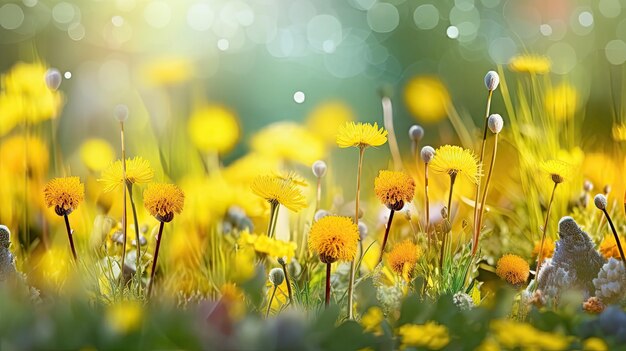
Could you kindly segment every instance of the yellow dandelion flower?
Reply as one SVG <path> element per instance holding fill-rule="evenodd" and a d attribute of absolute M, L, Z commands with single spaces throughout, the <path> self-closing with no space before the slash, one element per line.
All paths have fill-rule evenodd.
<path fill-rule="evenodd" d="M 387 261 L 394 272 L 402 276 L 406 275 L 409 279 L 411 278 L 416 265 L 417 261 L 421 255 L 421 251 L 419 247 L 409 240 L 406 240 L 394 246 L 387 256 Z"/>
<path fill-rule="evenodd" d="M 477 184 L 481 173 L 481 169 L 474 154 L 470 150 L 461 148 L 462 147 L 451 145 L 444 145 L 437 149 L 434 157 L 429 164 L 429 168 L 436 173 L 445 173 L 451 176 L 461 174 L 473 183 Z"/>
<path fill-rule="evenodd" d="M 106 140 L 93 138 L 86 141 L 80 146 L 80 156 L 81 160 L 90 171 L 102 171 L 111 163 L 115 156 L 115 152 Z"/>
<path fill-rule="evenodd" d="M 607 259 L 612 257 L 616 259 L 621 260 L 621 256 L 614 236 L 612 235 L 606 235 L 601 242 L 599 250 L 602 255 Z M 624 242 L 624 237 L 620 238 L 621 242 Z"/>
<path fill-rule="evenodd" d="M 182 190 L 174 184 L 160 183 L 156 183 L 148 186 L 144 192 L 144 205 L 148 212 L 158 220 L 164 222 L 170 222 L 173 218 L 175 213 L 179 213 L 182 211 L 184 204 L 184 194 Z"/>
<path fill-rule="evenodd" d="M 544 172 L 549 174 L 553 182 L 558 184 L 568 179 L 569 175 L 570 177 L 571 168 L 569 164 L 565 162 L 557 160 L 549 160 L 543 162 L 540 167 Z"/>
<path fill-rule="evenodd" d="M 383 331 L 381 325 L 385 318 L 383 312 L 381 308 L 377 306 L 371 306 L 362 317 L 360 322 L 366 332 L 372 333 L 376 335 L 382 335 Z"/>
<path fill-rule="evenodd" d="M 563 83 L 555 87 L 550 88 L 546 93 L 544 103 L 545 109 L 547 113 L 559 121 L 570 119 L 574 114 L 578 108 L 579 97 L 579 93 L 574 87 L 567 83 Z"/>
<path fill-rule="evenodd" d="M 306 207 L 307 203 L 305 198 L 301 191 L 293 181 L 285 180 L 271 175 L 257 176 L 251 185 L 252 192 L 271 203 L 278 203 L 295 212 L 297 212 Z"/>
<path fill-rule="evenodd" d="M 106 313 L 106 324 L 112 331 L 118 334 L 127 334 L 136 330 L 138 330 L 141 325 L 143 316 L 143 308 L 137 301 L 124 301 L 108 306 Z"/>
<path fill-rule="evenodd" d="M 415 190 L 415 180 L 404 172 L 381 170 L 375 180 L 374 188 L 377 198 L 390 209 L 399 210 L 403 207 L 405 203 L 411 202 L 414 196 Z"/>
<path fill-rule="evenodd" d="M 25 174 L 32 177 L 37 178 L 44 176 L 48 172 L 49 160 L 48 148 L 41 139 L 34 137 L 25 137 L 20 135 L 16 135 L 5 139 L 0 146 L 0 158 L 2 161 L 2 166 L 12 174 L 22 176 Z"/>
<path fill-rule="evenodd" d="M 275 238 L 271 238 L 266 235 L 261 235 L 251 234 L 247 231 L 240 232 L 240 236 L 238 243 L 240 247 L 250 246 L 254 248 L 255 252 L 272 257 L 286 257 L 288 262 L 295 256 L 295 252 L 297 248 L 297 244 L 293 242 L 288 242 Z"/>
<path fill-rule="evenodd" d="M 379 130 L 377 123 L 372 124 L 366 123 L 360 123 L 348 122 L 340 127 L 336 137 L 337 144 L 340 148 L 357 147 L 379 146 L 385 144 L 387 140 L 387 132 L 382 126 Z"/>
<path fill-rule="evenodd" d="M 47 207 L 54 207 L 56 213 L 60 216 L 69 214 L 84 200 L 84 186 L 80 181 L 79 177 L 64 177 L 62 178 L 54 178 L 47 183 L 44 188 L 44 199 Z"/>
<path fill-rule="evenodd" d="M 252 136 L 250 144 L 252 151 L 256 152 L 266 157 L 300 163 L 308 166 L 318 159 L 324 159 L 327 151 L 326 146 L 322 140 L 305 127 L 293 122 L 279 122 L 271 124 Z"/>
<path fill-rule="evenodd" d="M 129 184 L 141 184 L 150 182 L 154 175 L 154 173 L 148 161 L 140 157 L 135 157 L 126 159 L 126 178 Z M 113 191 L 124 184 L 123 169 L 122 160 L 117 160 L 109 165 L 109 166 L 102 174 L 102 178 L 97 180 L 105 184 L 104 185 L 103 191 L 108 192 Z"/>
<path fill-rule="evenodd" d="M 447 327 L 432 321 L 430 321 L 423 325 L 409 324 L 401 326 L 398 330 L 398 334 L 401 339 L 401 344 L 400 349 L 403 350 L 409 347 L 417 348 L 418 347 L 433 350 L 438 350 L 443 348 L 450 343 L 450 338 Z"/>
<path fill-rule="evenodd" d="M 187 126 L 188 133 L 193 144 L 198 150 L 206 152 L 213 151 L 222 154 L 226 153 L 232 150 L 240 136 L 240 127 L 235 113 L 226 107 L 218 105 L 206 105 L 194 111 L 189 119 Z"/>
<path fill-rule="evenodd" d="M 534 74 L 545 74 L 550 72 L 551 65 L 550 61 L 547 57 L 543 56 L 535 55 L 519 55 L 512 58 L 509 62 L 509 69 L 514 72 Z"/>
<path fill-rule="evenodd" d="M 405 103 L 409 111 L 418 121 L 428 123 L 435 123 L 444 119 L 447 115 L 447 106 L 450 102 L 450 96 L 448 90 L 439 78 L 432 76 L 418 76 L 413 78 L 405 85 L 404 96 Z"/>
<path fill-rule="evenodd" d="M 550 258 L 553 256 L 555 248 L 555 243 L 552 239 L 548 238 L 546 238 L 544 244 L 542 255 L 543 260 L 544 259 Z M 541 241 L 540 241 L 535 244 L 535 245 L 532 252 L 532 258 L 535 259 L 537 258 L 539 253 L 541 249 Z"/>
<path fill-rule="evenodd" d="M 332 263 L 336 261 L 349 261 L 353 260 L 356 254 L 359 238 L 359 233 L 357 225 L 353 223 L 352 219 L 347 217 L 333 216 L 326 216 L 314 223 L 311 228 L 308 241 L 310 249 L 319 255 L 320 259 L 323 263 Z"/>
<path fill-rule="evenodd" d="M 511 254 L 506 254 L 497 261 L 496 274 L 502 279 L 513 285 L 520 285 L 526 282 L 530 273 L 530 268 L 528 262 L 519 256 Z"/>
<path fill-rule="evenodd" d="M 288 181 L 293 183 L 299 186 L 307 186 L 308 182 L 299 174 L 293 171 L 291 171 L 286 173 L 280 173 L 276 172 L 275 171 L 274 176 L 285 181 Z"/>
<path fill-rule="evenodd" d="M 331 144 L 335 142 L 337 133 L 340 127 L 346 123 L 354 120 L 354 113 L 345 103 L 338 101 L 330 101 L 319 105 L 308 115 L 306 124 L 308 128 L 326 142 L 326 143 Z"/>

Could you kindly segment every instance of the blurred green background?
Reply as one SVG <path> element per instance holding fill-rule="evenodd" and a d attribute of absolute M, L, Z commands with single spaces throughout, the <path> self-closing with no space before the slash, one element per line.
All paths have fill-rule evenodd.
<path fill-rule="evenodd" d="M 136 110 L 139 103 L 156 121 L 167 113 L 186 119 L 197 100 L 222 103 L 234 109 L 242 122 L 244 138 L 272 121 L 285 120 L 301 121 L 320 103 L 331 100 L 343 101 L 350 106 L 359 120 L 383 122 L 379 91 L 384 85 L 392 88 L 397 132 L 400 136 L 416 120 L 406 108 L 402 92 L 408 80 L 417 75 L 435 75 L 444 83 L 457 109 L 479 122 L 483 116 L 485 92 L 481 82 L 486 71 L 505 64 L 515 55 L 529 53 L 549 56 L 556 81 L 566 80 L 579 90 L 582 108 L 579 112 L 594 129 L 610 132 L 610 125 L 597 123 L 620 114 L 622 90 L 622 66 L 626 58 L 626 19 L 622 11 L 626 0 L 575 1 L 561 0 L 546 1 L 462 0 L 451 1 L 301 0 L 211 0 L 67 0 L 3 0 L 0 6 L 0 71 L 7 71 L 15 62 L 39 59 L 67 74 L 61 88 L 67 96 L 61 127 L 64 149 L 73 149 L 86 133 L 114 140 L 117 127 L 108 120 L 117 103 L 127 103 Z M 179 97 L 175 106 L 167 105 L 155 85 L 165 86 L 168 96 Z M 502 100 L 496 95 L 493 111 L 503 111 Z M 439 133 L 426 134 L 426 143 L 440 139 Z M 241 146 L 225 160 L 231 160 L 246 151 Z M 150 77 L 150 69 L 165 71 L 158 78 Z M 401 136 L 400 145 L 406 148 L 409 139 Z"/>

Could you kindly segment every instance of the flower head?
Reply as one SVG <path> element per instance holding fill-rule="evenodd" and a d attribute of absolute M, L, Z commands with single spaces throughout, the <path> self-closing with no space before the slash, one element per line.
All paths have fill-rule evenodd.
<path fill-rule="evenodd" d="M 37 178 L 43 177 L 48 172 L 49 160 L 48 149 L 45 143 L 40 138 L 32 137 L 26 137 L 19 135 L 15 135 L 5 139 L 0 146 L 0 158 L 2 161 L 2 168 L 17 176 L 27 175 L 28 177 Z"/>
<path fill-rule="evenodd" d="M 600 244 L 599 252 L 606 258 L 614 258 L 621 261 L 621 257 L 614 235 L 606 235 Z M 624 237 L 620 237 L 621 242 L 624 242 Z"/>
<path fill-rule="evenodd" d="M 84 186 L 80 181 L 79 177 L 65 177 L 61 178 L 54 178 L 47 183 L 44 188 L 44 197 L 47 207 L 54 207 L 56 213 L 60 216 L 67 215 L 77 208 L 77 207 L 84 198 Z"/>
<path fill-rule="evenodd" d="M 312 167 L 312 171 L 315 176 L 315 177 L 319 178 L 323 177 L 326 173 L 327 169 L 327 163 L 321 160 L 318 160 L 313 163 Z"/>
<path fill-rule="evenodd" d="M 396 211 L 402 209 L 405 203 L 412 201 L 415 191 L 415 182 L 409 175 L 404 172 L 382 170 L 376 178 L 374 187 L 376 195 L 382 203 L 386 205 L 387 207 Z"/>
<path fill-rule="evenodd" d="M 565 162 L 557 160 L 549 160 L 542 163 L 541 168 L 543 171 L 549 174 L 553 182 L 557 184 L 563 182 L 569 177 L 570 173 L 570 166 Z"/>
<path fill-rule="evenodd" d="M 138 184 L 147 183 L 151 181 L 154 175 L 154 173 L 148 161 L 140 157 L 126 159 L 126 179 L 129 184 Z M 104 183 L 104 192 L 111 192 L 124 184 L 123 169 L 123 165 L 121 160 L 117 160 L 111 164 L 102 174 L 102 178 L 97 180 Z"/>
<path fill-rule="evenodd" d="M 188 133 L 192 142 L 198 150 L 206 152 L 211 151 L 221 153 L 225 153 L 229 151 L 235 146 L 240 134 L 239 124 L 235 115 L 232 111 L 225 107 L 217 105 L 209 105 L 198 109 L 193 112 L 187 124 L 188 129 Z"/>
<path fill-rule="evenodd" d="M 502 117 L 498 114 L 493 114 L 489 116 L 488 121 L 488 126 L 492 133 L 497 134 L 502 130 L 503 126 L 503 121 Z"/>
<path fill-rule="evenodd" d="M 347 123 L 340 127 L 336 139 L 337 145 L 342 148 L 356 147 L 380 146 L 387 142 L 387 131 L 382 128 L 379 129 L 377 124 L 347 122 Z"/>
<path fill-rule="evenodd" d="M 474 183 L 478 183 L 481 172 L 480 167 L 474 155 L 470 150 L 462 148 L 458 146 L 449 145 L 445 145 L 436 149 L 435 156 L 430 163 L 430 167 L 434 172 L 441 173 L 446 173 L 450 175 L 456 175 L 461 174 Z"/>
<path fill-rule="evenodd" d="M 307 205 L 305 197 L 297 186 L 298 184 L 290 178 L 285 178 L 272 175 L 262 175 L 255 178 L 251 184 L 251 188 L 254 193 L 271 203 L 278 203 L 295 212 L 299 211 Z"/>
<path fill-rule="evenodd" d="M 607 199 L 605 195 L 601 194 L 597 194 L 594 198 L 594 203 L 597 208 L 601 210 L 605 210 L 607 206 Z"/>
<path fill-rule="evenodd" d="M 484 78 L 485 85 L 488 90 L 492 91 L 496 90 L 499 84 L 500 80 L 498 73 L 494 71 L 489 71 Z"/>
<path fill-rule="evenodd" d="M 179 213 L 182 211 L 184 204 L 184 193 L 179 187 L 173 184 L 163 183 L 155 183 L 148 186 L 144 192 L 144 205 L 148 212 L 158 220 L 162 222 L 170 222 L 173 218 L 175 213 Z"/>
<path fill-rule="evenodd" d="M 313 133 L 307 128 L 299 124 L 292 122 L 278 122 L 267 126 L 252 136 L 250 143 L 252 151 L 266 157 L 309 165 L 315 161 L 326 157 L 327 150 L 326 145 L 323 140 Z"/>
<path fill-rule="evenodd" d="M 496 274 L 502 279 L 513 285 L 520 285 L 526 282 L 529 276 L 530 270 L 529 264 L 524 259 L 519 256 L 511 254 L 507 254 L 498 259 L 496 270 Z"/>
<path fill-rule="evenodd" d="M 420 348 L 424 348 L 432 350 L 438 350 L 444 348 L 450 342 L 450 338 L 448 330 L 445 326 L 437 324 L 438 323 L 430 321 L 423 325 L 409 324 L 404 325 L 399 328 L 398 333 L 401 338 L 401 344 L 400 349 L 402 350 L 408 347 Z"/>
<path fill-rule="evenodd" d="M 447 115 L 447 106 L 451 101 L 450 95 L 446 87 L 440 79 L 434 76 L 416 76 L 408 81 L 404 90 L 404 100 L 408 110 L 417 120 L 427 123 L 434 123 L 444 119 Z"/>
<path fill-rule="evenodd" d="M 383 312 L 381 308 L 377 306 L 371 306 L 362 317 L 360 322 L 366 332 L 372 333 L 376 335 L 382 335 L 383 331 L 381 325 L 385 318 Z"/>
<path fill-rule="evenodd" d="M 269 275 L 269 280 L 273 285 L 278 286 L 282 284 L 285 278 L 285 276 L 282 268 L 274 268 L 270 270 Z"/>
<path fill-rule="evenodd" d="M 509 69 L 515 72 L 535 74 L 544 74 L 549 73 L 551 64 L 549 59 L 547 57 L 535 55 L 520 55 L 512 58 L 509 63 Z"/>
<path fill-rule="evenodd" d="M 425 146 L 421 149 L 420 154 L 420 155 L 422 159 L 425 163 L 429 163 L 434 157 L 435 155 L 435 149 L 430 146 Z"/>
<path fill-rule="evenodd" d="M 550 258 L 553 256 L 555 248 L 555 243 L 552 239 L 548 238 L 546 238 L 544 242 L 543 250 L 541 256 L 543 259 Z M 541 248 L 541 241 L 540 241 L 535 244 L 535 245 L 532 252 L 532 256 L 533 258 L 537 258 L 540 252 Z"/>
<path fill-rule="evenodd" d="M 419 247 L 409 240 L 407 240 L 395 245 L 393 249 L 389 253 L 387 257 L 387 261 L 394 272 L 402 276 L 412 277 L 412 274 L 416 264 L 421 254 L 421 251 Z"/>
<path fill-rule="evenodd" d="M 412 125 L 409 129 L 409 136 L 412 141 L 417 143 L 418 142 L 423 138 L 424 134 L 424 128 L 419 125 Z"/>
<path fill-rule="evenodd" d="M 356 254 L 359 237 L 358 226 L 352 222 L 352 218 L 336 216 L 326 216 L 314 223 L 311 228 L 309 235 L 309 247 L 319 255 L 321 261 L 325 263 L 332 263 L 339 260 L 344 261 L 351 261 Z"/>

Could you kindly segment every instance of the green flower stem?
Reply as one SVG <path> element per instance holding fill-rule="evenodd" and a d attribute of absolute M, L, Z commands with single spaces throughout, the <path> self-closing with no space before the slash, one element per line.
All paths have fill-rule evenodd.
<path fill-rule="evenodd" d="M 472 244 L 472 257 L 477 253 L 478 244 L 482 223 L 487 194 L 488 192 L 490 181 L 495 163 L 498 141 L 498 134 L 495 134 L 494 139 L 494 143 L 492 152 L 490 165 L 484 187 L 479 210 L 478 216 L 478 220 L 476 228 L 474 232 Z"/>
<path fill-rule="evenodd" d="M 360 145 L 359 150 L 359 154 L 357 174 L 357 187 L 355 199 L 355 208 L 354 223 L 358 226 L 359 212 L 360 191 L 361 185 L 361 179 L 362 167 L 364 155 L 365 147 Z M 355 275 L 355 264 L 356 256 L 351 262 L 350 268 L 350 272 L 348 290 L 348 317 L 350 320 L 354 319 L 353 312 L 353 294 Z M 329 271 L 329 268 L 326 269 Z"/>
<path fill-rule="evenodd" d="M 558 183 L 555 182 L 552 191 L 549 203 L 547 208 L 546 217 L 542 231 L 543 231 L 542 235 L 542 239 L 538 256 L 537 263 L 536 273 L 535 277 L 538 277 L 541 266 L 543 259 L 543 252 L 545 241 L 546 234 L 549 218 L 551 207 L 554 199 L 555 193 Z"/>
<path fill-rule="evenodd" d="M 151 275 L 149 283 L 147 297 L 150 298 L 152 290 L 154 283 L 155 276 L 159 251 L 161 241 L 161 237 L 163 232 L 164 222 L 161 221 L 160 224 L 158 234 L 156 240 L 156 245 L 155 252 L 153 260 L 152 265 Z"/>
<path fill-rule="evenodd" d="M 388 222 L 386 226 L 385 232 L 378 261 L 379 265 L 382 260 L 383 256 L 388 238 L 388 236 L 394 215 L 395 211 L 392 209 L 390 212 Z"/>
<path fill-rule="evenodd" d="M 79 261 L 78 260 L 78 259 L 74 243 L 73 238 L 72 232 L 67 214 L 64 214 L 64 218 L 69 241 L 72 254 L 75 262 Z"/>
<path fill-rule="evenodd" d="M 274 285 L 274 288 L 270 299 L 268 303 L 267 309 L 265 317 L 267 319 L 269 315 L 271 308 L 272 303 L 275 296 L 275 294 L 277 290 L 278 286 L 276 285 Z"/>

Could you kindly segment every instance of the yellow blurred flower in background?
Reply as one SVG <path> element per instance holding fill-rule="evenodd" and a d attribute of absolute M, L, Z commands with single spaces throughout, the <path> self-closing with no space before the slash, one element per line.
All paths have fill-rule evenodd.
<path fill-rule="evenodd" d="M 560 334 L 545 332 L 537 329 L 529 324 L 507 319 L 502 320 L 496 320 L 492 321 L 490 327 L 493 334 L 499 345 L 508 350 L 516 349 L 529 350 L 566 350 L 570 343 L 567 337 Z"/>
<path fill-rule="evenodd" d="M 189 119 L 187 126 L 188 133 L 194 146 L 199 150 L 205 152 L 213 151 L 222 154 L 226 153 L 232 150 L 239 138 L 240 134 L 240 127 L 235 113 L 226 107 L 219 105 L 206 105 L 193 111 Z"/>
<path fill-rule="evenodd" d="M 398 334 L 401 339 L 401 344 L 400 349 L 403 350 L 409 347 L 419 347 L 434 350 L 438 350 L 443 348 L 450 343 L 450 338 L 447 326 L 440 325 L 435 322 L 430 321 L 423 325 L 409 324 L 405 324 L 398 329 Z"/>
<path fill-rule="evenodd" d="M 544 259 L 550 258 L 553 256 L 555 248 L 555 242 L 550 238 L 546 238 L 544 244 L 543 251 L 541 257 Z M 532 251 L 532 258 L 535 259 L 537 258 L 539 253 L 541 249 L 541 241 L 537 241 L 539 242 L 535 243 L 534 247 Z"/>
<path fill-rule="evenodd" d="M 0 128 L 0 130 L 8 129 L 12 122 L 18 124 L 17 120 L 12 121 L 10 120 L 19 118 L 19 122 L 24 121 L 31 123 L 37 123 L 54 118 L 58 115 L 63 102 L 63 97 L 61 93 L 57 91 L 53 91 L 45 84 L 45 75 L 48 69 L 43 63 L 39 62 L 30 63 L 18 62 L 12 67 L 10 71 L 3 75 L 1 80 L 2 92 L 2 99 L 0 99 L 0 112 L 3 112 L 2 119 L 4 125 L 4 119 L 7 118 L 7 126 Z M 3 116 L 6 110 L 8 117 Z"/>
<path fill-rule="evenodd" d="M 259 175 L 268 174 L 279 168 L 280 164 L 279 159 L 269 156 L 257 153 L 249 153 L 234 161 L 222 170 L 222 175 L 231 182 L 241 184 L 251 184 L 254 179 Z"/>
<path fill-rule="evenodd" d="M 419 121 L 426 123 L 433 123 L 443 120 L 447 115 L 447 106 L 450 102 L 450 97 L 447 89 L 443 83 L 439 78 L 432 76 L 416 76 L 407 82 L 404 91 L 404 101 L 410 113 Z"/>
<path fill-rule="evenodd" d="M 520 73 L 539 74 L 545 74 L 550 72 L 551 65 L 550 61 L 547 57 L 543 56 L 528 54 L 515 56 L 511 59 L 508 66 L 511 71 Z"/>
<path fill-rule="evenodd" d="M 105 315 L 106 324 L 114 333 L 121 334 L 127 334 L 139 329 L 142 323 L 143 313 L 143 307 L 138 301 L 121 301 L 107 307 Z"/>
<path fill-rule="evenodd" d="M 381 325 L 385 318 L 382 309 L 378 306 L 371 306 L 362 317 L 360 322 L 366 332 L 372 333 L 376 335 L 382 335 L 383 331 Z"/>
<path fill-rule="evenodd" d="M 33 256 L 34 262 L 29 278 L 32 278 L 37 286 L 42 288 L 56 291 L 60 291 L 65 285 L 72 270 L 72 260 L 71 255 L 68 249 L 64 247 L 53 246 L 39 256 Z"/>
<path fill-rule="evenodd" d="M 567 83 L 562 83 L 555 87 L 552 87 L 546 92 L 544 104 L 546 112 L 556 120 L 561 121 L 572 118 L 577 110 L 578 109 L 580 97 L 578 92 L 574 87 Z"/>
<path fill-rule="evenodd" d="M 180 84 L 192 78 L 194 71 L 193 63 L 188 59 L 184 57 L 160 57 L 148 62 L 143 65 L 142 70 L 143 77 L 148 85 L 159 86 L 168 86 Z"/>
<path fill-rule="evenodd" d="M 419 247 L 409 240 L 402 241 L 403 242 L 396 244 L 392 250 L 387 255 L 387 261 L 393 271 L 397 274 L 408 280 L 412 278 L 415 267 L 418 260 L 421 255 L 421 251 Z"/>
<path fill-rule="evenodd" d="M 325 159 L 327 151 L 324 142 L 318 137 L 302 125 L 292 122 L 277 122 L 266 127 L 251 137 L 251 147 L 253 151 L 267 157 L 288 161 L 300 163 L 308 166 L 318 159 Z"/>
<path fill-rule="evenodd" d="M 262 254 L 275 258 L 286 257 L 286 261 L 289 262 L 295 255 L 295 251 L 298 245 L 294 242 L 288 242 L 278 239 L 270 238 L 266 235 L 251 234 L 247 231 L 243 231 L 237 243 L 242 247 L 249 246 L 253 247 L 256 252 Z"/>
<path fill-rule="evenodd" d="M 19 176 L 26 174 L 31 177 L 36 178 L 42 177 L 47 173 L 49 164 L 49 151 L 44 141 L 36 137 L 25 137 L 21 135 L 15 135 L 4 140 L 0 146 L 0 158 L 2 161 L 2 167 L 9 171 L 12 175 Z"/>
<path fill-rule="evenodd" d="M 613 140 L 618 141 L 626 141 L 626 124 L 620 123 L 614 123 L 612 127 L 612 134 Z"/>
<path fill-rule="evenodd" d="M 115 156 L 115 152 L 109 143 L 103 139 L 93 138 L 87 140 L 80 145 L 80 156 L 81 160 L 90 171 L 97 172 L 103 171 L 113 160 Z"/>
<path fill-rule="evenodd" d="M 614 236 L 612 235 L 605 235 L 600 245 L 599 250 L 602 255 L 607 259 L 612 257 L 616 259 L 621 260 L 621 256 Z M 625 241 L 624 237 L 620 236 L 620 240 L 623 244 Z"/>
<path fill-rule="evenodd" d="M 571 166 L 567 163 L 563 161 L 557 160 L 548 160 L 541 163 L 540 167 L 542 171 L 548 174 L 554 183 L 561 183 L 569 178 L 571 174 Z"/>
<path fill-rule="evenodd" d="M 346 123 L 354 120 L 355 118 L 354 114 L 351 108 L 343 102 L 337 101 L 329 101 L 316 106 L 308 115 L 306 123 L 307 127 L 328 144 L 333 144 L 335 140 L 339 128 Z"/>

